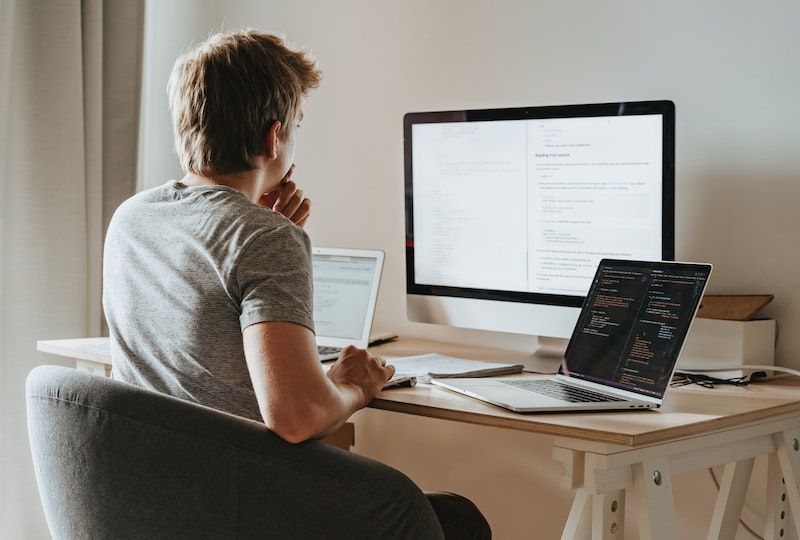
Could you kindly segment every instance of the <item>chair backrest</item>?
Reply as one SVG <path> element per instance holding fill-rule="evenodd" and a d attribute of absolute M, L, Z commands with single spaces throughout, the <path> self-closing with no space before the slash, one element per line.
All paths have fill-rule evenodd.
<path fill-rule="evenodd" d="M 40 366 L 30 372 L 26 386 L 29 437 L 40 496 L 53 538 L 222 538 L 226 537 L 435 538 L 441 534 L 435 516 L 423 495 L 404 475 L 377 462 L 313 441 L 294 446 L 277 437 L 263 424 L 96 375 L 58 366 Z"/>
<path fill-rule="evenodd" d="M 235 528 L 237 502 L 235 484 L 231 479 L 237 477 L 236 449 L 230 443 L 261 439 L 262 446 L 285 446 L 284 442 L 272 434 L 263 425 L 123 383 L 71 369 L 52 366 L 40 366 L 31 372 L 27 380 L 28 429 L 39 491 L 51 533 L 57 538 L 118 538 L 134 536 L 162 536 L 167 531 L 199 532 L 203 535 L 223 537 Z"/>

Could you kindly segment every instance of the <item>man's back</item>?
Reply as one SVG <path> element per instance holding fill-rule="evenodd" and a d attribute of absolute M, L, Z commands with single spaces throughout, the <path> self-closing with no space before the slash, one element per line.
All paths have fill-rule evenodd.
<path fill-rule="evenodd" d="M 353 413 L 367 406 L 394 373 L 394 368 L 366 350 L 347 346 L 327 372 L 322 371 L 314 341 L 310 244 L 301 228 L 310 217 L 311 203 L 292 179 L 295 144 L 303 113 L 303 97 L 319 84 L 321 75 L 314 60 L 302 52 L 288 49 L 281 38 L 250 29 L 215 35 L 178 58 L 167 83 L 176 149 L 185 177 L 135 196 L 117 209 L 107 234 L 104 264 L 104 306 L 111 335 L 113 377 L 262 422 L 287 443 L 299 443 L 333 434 Z M 369 461 L 344 452 L 326 457 L 320 462 L 303 462 L 312 443 L 291 453 L 296 457 L 281 466 L 313 470 L 327 492 L 367 494 L 370 505 L 342 496 L 323 501 L 324 512 L 305 512 L 302 518 L 337 537 L 352 537 L 353 523 L 390 524 L 399 537 L 442 538 L 442 523 L 454 538 L 490 538 L 486 520 L 468 500 L 447 494 L 431 496 L 440 524 L 431 519 L 431 505 L 421 500 L 419 490 L 409 482 L 372 478 L 359 486 L 348 483 L 368 469 Z M 326 484 L 324 474 L 347 463 L 353 464 L 352 473 Z M 245 505 L 259 493 L 238 493 Z M 318 501 L 313 490 L 306 489 L 301 498 Z"/>
<path fill-rule="evenodd" d="M 259 421 L 261 417 L 243 351 L 242 329 L 251 324 L 266 321 L 293 321 L 313 330 L 310 249 L 307 234 L 278 213 L 255 205 L 239 192 L 227 186 L 189 186 L 173 181 L 132 197 L 117 210 L 107 232 L 105 253 L 103 302 L 111 336 L 114 378 Z"/>

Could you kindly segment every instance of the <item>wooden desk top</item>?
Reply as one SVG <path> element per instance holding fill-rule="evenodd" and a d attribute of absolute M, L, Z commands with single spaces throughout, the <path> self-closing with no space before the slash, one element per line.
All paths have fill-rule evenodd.
<path fill-rule="evenodd" d="M 369 406 L 373 408 L 422 416 L 585 440 L 630 447 L 638 447 L 736 427 L 789 414 L 800 414 L 800 381 L 790 379 L 742 387 L 706 389 L 695 387 L 669 389 L 663 408 L 656 410 L 605 412 L 520 414 L 427 384 L 420 384 L 413 388 L 392 389 L 382 392 Z M 371 351 L 387 358 L 436 352 L 464 358 L 493 361 L 514 361 L 523 357 L 523 353 L 408 338 L 375 347 Z M 110 364 L 107 338 L 88 338 L 84 339 L 38 341 L 37 347 L 39 351 L 96 362 Z"/>

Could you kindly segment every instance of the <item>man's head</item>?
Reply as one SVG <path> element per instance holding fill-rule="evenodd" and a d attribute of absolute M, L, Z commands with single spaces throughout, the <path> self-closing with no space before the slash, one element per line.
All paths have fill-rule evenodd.
<path fill-rule="evenodd" d="M 184 171 L 206 177 L 242 173 L 256 168 L 256 157 L 265 155 L 285 161 L 280 167 L 288 170 L 292 157 L 279 154 L 293 152 L 294 126 L 298 122 L 303 95 L 320 84 L 321 75 L 314 60 L 301 51 L 290 50 L 279 37 L 250 30 L 216 34 L 180 57 L 176 62 L 169 81 L 168 90 L 177 153 Z M 270 138 L 271 131 L 285 148 L 278 148 L 275 156 L 274 138 Z"/>

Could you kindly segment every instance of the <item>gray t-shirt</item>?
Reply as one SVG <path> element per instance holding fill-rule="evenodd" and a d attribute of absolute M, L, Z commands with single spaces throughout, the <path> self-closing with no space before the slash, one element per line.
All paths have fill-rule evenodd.
<path fill-rule="evenodd" d="M 262 421 L 243 352 L 242 329 L 262 321 L 290 321 L 313 329 L 313 293 L 310 245 L 307 234 L 280 214 L 254 204 L 242 194 L 226 186 L 186 186 L 175 180 L 138 194 L 121 204 L 111 220 L 105 242 L 103 305 L 110 332 L 114 378 L 251 419 Z"/>

